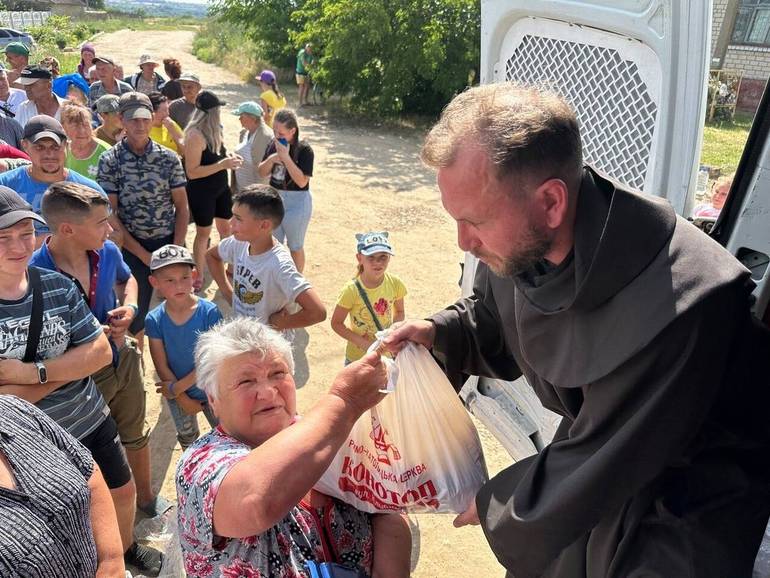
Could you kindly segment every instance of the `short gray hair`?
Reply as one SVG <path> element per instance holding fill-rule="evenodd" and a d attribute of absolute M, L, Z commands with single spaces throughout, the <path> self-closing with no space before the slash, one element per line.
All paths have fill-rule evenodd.
<path fill-rule="evenodd" d="M 281 356 L 287 364 L 290 372 L 294 374 L 294 362 L 291 344 L 279 332 L 252 318 L 239 316 L 230 320 L 222 322 L 200 335 L 195 350 L 196 374 L 196 385 L 215 400 L 218 393 L 218 370 L 228 359 L 244 353 L 257 353 L 263 359 L 272 352 Z"/>

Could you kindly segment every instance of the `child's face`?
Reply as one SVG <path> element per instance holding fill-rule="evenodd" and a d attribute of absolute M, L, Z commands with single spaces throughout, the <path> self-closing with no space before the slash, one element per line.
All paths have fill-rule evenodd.
<path fill-rule="evenodd" d="M 357 260 L 362 266 L 365 273 L 373 275 L 380 275 L 384 273 L 389 263 L 390 258 L 390 254 L 383 252 L 380 252 L 367 256 L 361 254 L 357 254 Z"/>
<path fill-rule="evenodd" d="M 97 250 L 102 248 L 105 242 L 113 231 L 113 229 L 108 220 L 110 213 L 109 207 L 106 205 L 92 207 L 87 217 L 82 219 L 77 222 L 67 222 L 62 224 L 59 229 L 60 233 L 67 235 L 69 241 L 76 243 L 85 250 Z"/>
<path fill-rule="evenodd" d="M 270 219 L 259 218 L 254 216 L 246 205 L 234 204 L 232 210 L 233 215 L 230 221 L 231 231 L 235 239 L 241 241 L 252 241 L 267 235 L 271 235 L 273 227 L 272 223 Z"/>
<path fill-rule="evenodd" d="M 180 301 L 188 297 L 192 292 L 194 279 L 196 275 L 194 270 L 189 264 L 175 264 L 164 267 L 153 272 L 150 277 L 150 283 L 160 294 L 166 301 Z"/>
<path fill-rule="evenodd" d="M 0 229 L 0 273 L 8 275 L 20 275 L 25 272 L 35 247 L 35 233 L 32 219 L 25 219 L 16 224 L 4 229 Z"/>

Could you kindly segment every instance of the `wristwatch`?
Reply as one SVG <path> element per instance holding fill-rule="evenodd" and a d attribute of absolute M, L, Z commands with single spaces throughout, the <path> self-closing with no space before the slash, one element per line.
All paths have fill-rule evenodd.
<path fill-rule="evenodd" d="M 35 364 L 38 374 L 38 380 L 40 384 L 45 384 L 48 380 L 47 370 L 45 366 L 42 362 L 36 361 Z"/>

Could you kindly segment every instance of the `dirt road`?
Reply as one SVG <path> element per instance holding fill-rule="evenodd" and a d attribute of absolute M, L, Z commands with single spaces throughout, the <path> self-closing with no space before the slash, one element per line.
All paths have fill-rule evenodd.
<path fill-rule="evenodd" d="M 424 317 L 454 300 L 458 296 L 461 254 L 456 245 L 453 224 L 441 208 L 433 174 L 421 166 L 417 157 L 421 136 L 418 132 L 377 130 L 370 127 L 353 128 L 328 121 L 318 107 L 299 110 L 301 135 L 311 143 L 315 152 L 315 170 L 312 182 L 314 210 L 306 243 L 307 265 L 305 274 L 318 291 L 331 314 L 340 287 L 353 275 L 355 263 L 355 233 L 367 230 L 390 230 L 396 254 L 390 266 L 407 284 L 406 308 L 408 317 Z M 149 53 L 157 57 L 175 56 L 182 62 L 183 70 L 197 73 L 203 84 L 233 106 L 242 101 L 259 99 L 257 87 L 214 65 L 202 63 L 189 53 L 193 35 L 190 31 L 168 32 L 123 31 L 99 37 L 95 42 L 97 53 L 107 55 L 123 65 L 127 75 L 135 70 L 141 53 Z M 452 516 L 424 515 L 415 517 L 420 528 L 419 559 L 412 575 L 418 577 L 466 577 L 491 578 L 505 575 L 490 552 L 479 528 L 452 529 Z M 298 403 L 301 411 L 307 409 L 324 392 L 343 362 L 345 344 L 326 323 L 309 328 L 298 341 Z M 153 428 L 152 441 L 154 480 L 164 496 L 174 500 L 173 470 L 180 455 L 170 415 L 153 390 L 154 374 L 150 357 L 146 352 L 148 417 Z M 480 430 L 491 475 L 510 463 L 510 458 L 484 429 Z M 227 148 L 232 150 L 240 128 L 237 117 L 226 113 L 223 117 Z M 215 299 L 226 313 L 230 308 L 222 303 L 215 286 L 208 285 L 207 296 Z M 296 103 L 296 87 L 280 87 L 287 90 L 290 106 Z M 193 242 L 191 226 L 188 247 Z"/>

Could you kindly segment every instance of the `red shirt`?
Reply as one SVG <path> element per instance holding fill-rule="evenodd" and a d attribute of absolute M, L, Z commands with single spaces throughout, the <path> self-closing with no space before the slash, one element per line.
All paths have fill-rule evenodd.
<path fill-rule="evenodd" d="M 5 158 L 22 159 L 31 160 L 29 156 L 24 152 L 4 142 L 0 144 L 0 158 Z"/>

